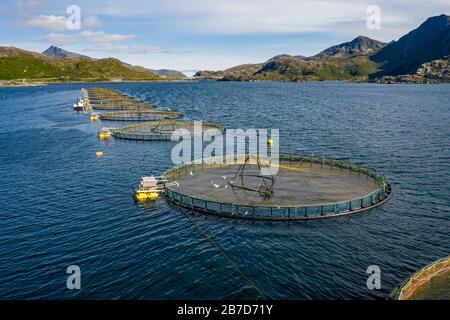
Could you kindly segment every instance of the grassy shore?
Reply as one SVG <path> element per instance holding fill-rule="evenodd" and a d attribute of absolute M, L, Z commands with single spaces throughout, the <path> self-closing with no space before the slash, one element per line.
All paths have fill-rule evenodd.
<path fill-rule="evenodd" d="M 0 87 L 25 87 L 46 86 L 50 84 L 79 84 L 102 83 L 123 83 L 146 82 L 191 82 L 196 80 L 186 79 L 175 79 L 167 78 L 165 79 L 125 79 L 118 81 L 119 80 L 103 79 L 83 79 L 67 81 L 48 79 L 32 79 L 4 80 L 0 80 Z"/>

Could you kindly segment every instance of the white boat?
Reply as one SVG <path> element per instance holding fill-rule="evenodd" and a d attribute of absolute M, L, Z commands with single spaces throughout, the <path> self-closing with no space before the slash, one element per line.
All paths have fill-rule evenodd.
<path fill-rule="evenodd" d="M 83 100 L 79 99 L 78 99 L 76 103 L 73 104 L 73 109 L 76 111 L 83 111 L 84 109 L 84 104 Z"/>
<path fill-rule="evenodd" d="M 149 200 L 154 201 L 159 198 L 159 193 L 163 193 L 165 189 L 165 186 L 174 185 L 178 185 L 178 183 L 176 182 L 169 183 L 165 178 L 159 177 L 149 176 L 151 177 L 142 177 L 140 183 L 138 187 L 135 191 L 135 197 L 137 201 L 145 201 Z"/>

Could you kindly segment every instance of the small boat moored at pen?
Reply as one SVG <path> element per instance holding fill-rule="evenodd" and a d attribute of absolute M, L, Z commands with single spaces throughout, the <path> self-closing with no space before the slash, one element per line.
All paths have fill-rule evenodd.
<path fill-rule="evenodd" d="M 99 120 L 100 116 L 98 113 L 91 113 L 90 118 L 91 121 L 95 121 Z"/>
<path fill-rule="evenodd" d="M 105 127 L 101 129 L 98 134 L 98 137 L 103 140 L 109 139 L 111 136 L 111 130 L 108 128 Z"/>
<path fill-rule="evenodd" d="M 84 111 L 85 109 L 84 101 L 80 99 L 78 99 L 76 103 L 73 104 L 73 107 L 74 111 Z"/>
<path fill-rule="evenodd" d="M 141 177 L 140 183 L 138 187 L 135 191 L 135 199 L 140 202 L 151 201 L 156 201 L 159 197 L 159 193 L 164 192 L 165 186 L 168 182 L 168 181 L 159 177 L 149 176 L 151 177 Z M 173 184 L 175 183 L 170 183 Z"/>

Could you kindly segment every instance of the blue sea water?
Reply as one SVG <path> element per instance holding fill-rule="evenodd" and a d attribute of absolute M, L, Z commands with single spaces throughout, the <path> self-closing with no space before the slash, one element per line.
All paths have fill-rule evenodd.
<path fill-rule="evenodd" d="M 128 83 L 95 85 L 121 90 L 135 96 L 185 113 L 186 118 L 219 122 L 229 128 L 280 128 L 282 151 L 322 155 L 344 159 L 377 169 L 385 175 L 393 185 L 395 195 L 385 205 L 365 213 L 331 220 L 289 223 L 248 222 L 195 215 L 191 216 L 267 297 L 274 299 L 386 299 L 412 273 L 431 262 L 450 253 L 450 85 L 391 85 L 332 83 L 249 83 L 199 82 L 195 83 Z M 149 143 L 118 140 L 100 141 L 96 134 L 105 123 L 89 121 L 88 116 L 73 112 L 71 105 L 84 85 L 52 85 L 45 87 L 0 89 L 0 299 L 258 299 L 260 295 L 205 238 L 188 217 L 161 199 L 155 205 L 135 203 L 132 189 L 143 175 L 158 174 L 172 166 L 170 158 L 172 143 Z M 81 268 L 81 290 L 68 290 L 66 268 L 73 263 Z M 368 290 L 366 268 L 377 264 L 381 270 L 381 290 Z M 103 151 L 104 157 L 96 158 L 95 151 Z"/>

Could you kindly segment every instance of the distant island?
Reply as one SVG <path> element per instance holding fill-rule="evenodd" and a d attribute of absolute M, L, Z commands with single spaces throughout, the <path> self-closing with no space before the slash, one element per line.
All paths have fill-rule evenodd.
<path fill-rule="evenodd" d="M 278 55 L 263 63 L 241 65 L 220 71 L 199 71 L 194 76 L 203 79 L 212 79 L 224 81 L 293 81 L 297 82 L 312 81 L 339 80 L 386 83 L 433 83 L 450 82 L 450 17 L 446 15 L 441 15 L 429 18 L 416 29 L 403 36 L 397 41 L 385 43 L 362 36 L 357 37 L 352 41 L 333 46 L 311 57 L 285 55 Z"/>
<path fill-rule="evenodd" d="M 182 80 L 186 78 L 184 74 L 178 71 L 165 69 L 157 70 L 148 69 L 143 67 L 134 66 L 114 58 L 95 59 L 87 56 L 67 51 L 58 47 L 52 46 L 42 53 L 38 53 L 24 50 L 13 47 L 0 47 L 0 86 L 12 86 L 16 85 L 25 86 L 42 85 L 53 82 L 109 82 L 132 81 L 147 81 Z"/>
<path fill-rule="evenodd" d="M 442 14 L 428 19 L 417 28 L 395 41 L 385 43 L 363 36 L 359 36 L 351 41 L 330 47 L 311 57 L 285 55 L 278 55 L 262 63 L 241 65 L 220 71 L 199 71 L 193 77 L 198 79 L 228 81 L 287 81 L 298 82 L 336 80 L 360 82 L 395 83 L 437 83 L 450 82 L 450 16 Z M 21 85 L 40 85 L 51 82 L 72 82 L 167 81 L 177 81 L 186 79 L 185 75 L 178 71 L 165 69 L 155 70 L 131 65 L 114 58 L 96 59 L 52 46 L 40 54 L 12 47 L 0 47 L 0 86 Z"/>

